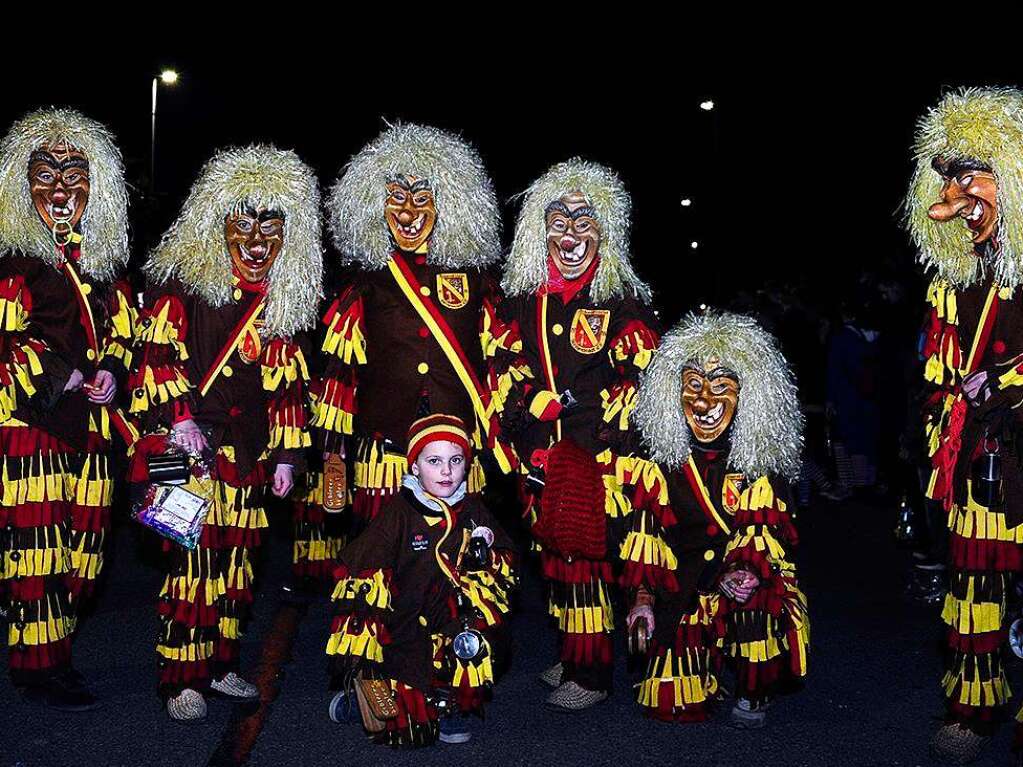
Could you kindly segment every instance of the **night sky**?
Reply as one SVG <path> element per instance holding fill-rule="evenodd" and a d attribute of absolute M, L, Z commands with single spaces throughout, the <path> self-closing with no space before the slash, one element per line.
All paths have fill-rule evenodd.
<path fill-rule="evenodd" d="M 506 245 L 518 207 L 509 199 L 554 162 L 579 155 L 616 167 L 634 196 L 633 249 L 638 271 L 653 284 L 666 321 L 701 303 L 729 305 L 737 293 L 790 287 L 806 301 L 833 308 L 863 274 L 883 273 L 901 281 L 915 301 L 923 284 L 896 213 L 911 171 L 909 152 L 915 119 L 949 87 L 966 84 L 1012 84 L 1003 77 L 869 77 L 860 73 L 816 78 L 765 59 L 730 77 L 715 56 L 654 43 L 638 55 L 599 60 L 580 67 L 527 62 L 525 53 L 480 42 L 453 54 L 440 47 L 426 59 L 404 54 L 309 53 L 255 72 L 227 57 L 201 59 L 158 44 L 144 54 L 123 54 L 110 64 L 84 64 L 80 76 L 21 77 L 9 69 L 0 114 L 4 127 L 29 109 L 48 104 L 73 106 L 111 126 L 126 157 L 132 192 L 133 259 L 140 260 L 171 221 L 202 164 L 218 147 L 262 141 L 293 149 L 316 170 L 324 187 L 332 183 L 348 158 L 381 131 L 385 120 L 418 121 L 457 131 L 479 147 L 504 204 Z M 174 67 L 182 77 L 175 86 L 159 88 L 155 199 L 148 195 L 151 79 L 164 67 Z M 716 102 L 711 113 L 698 108 L 706 98 Z M 684 196 L 694 201 L 687 209 L 679 204 Z"/>

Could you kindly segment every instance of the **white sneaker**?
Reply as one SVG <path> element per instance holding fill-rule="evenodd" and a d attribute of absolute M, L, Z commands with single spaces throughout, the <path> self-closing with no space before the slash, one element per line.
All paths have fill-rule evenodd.
<path fill-rule="evenodd" d="M 210 685 L 212 690 L 229 698 L 240 701 L 259 700 L 259 691 L 257 687 L 244 679 L 234 672 L 229 672 L 221 680 L 213 680 Z"/>
<path fill-rule="evenodd" d="M 582 711 L 607 699 L 608 695 L 606 691 L 587 690 L 572 680 L 562 684 L 548 696 L 546 703 L 550 706 L 561 711 L 573 712 Z"/>
<path fill-rule="evenodd" d="M 563 666 L 560 661 L 541 673 L 538 678 L 544 684 L 552 688 L 556 688 L 560 686 L 563 674 Z"/>
<path fill-rule="evenodd" d="M 766 719 L 766 711 L 770 706 L 770 701 L 764 701 L 759 705 L 755 706 L 748 698 L 738 698 L 731 711 L 729 721 L 730 726 L 739 729 L 758 729 L 764 726 Z"/>
<path fill-rule="evenodd" d="M 176 696 L 168 699 L 166 705 L 168 716 L 175 721 L 185 723 L 192 723 L 204 720 L 207 715 L 207 705 L 205 699 L 201 693 L 190 688 L 184 690 Z"/>

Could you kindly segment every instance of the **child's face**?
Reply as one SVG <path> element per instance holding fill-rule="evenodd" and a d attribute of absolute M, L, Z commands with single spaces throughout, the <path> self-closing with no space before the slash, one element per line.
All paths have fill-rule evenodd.
<path fill-rule="evenodd" d="M 465 477 L 466 470 L 465 457 L 461 446 L 449 441 L 438 440 L 428 444 L 419 455 L 412 467 L 412 472 L 419 480 L 426 492 L 439 498 L 446 498 L 451 496 L 461 484 Z"/>

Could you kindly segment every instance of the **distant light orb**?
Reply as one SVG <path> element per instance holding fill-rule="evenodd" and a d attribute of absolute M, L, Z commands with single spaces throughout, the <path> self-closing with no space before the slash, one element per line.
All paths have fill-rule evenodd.
<path fill-rule="evenodd" d="M 160 77 L 161 80 L 164 84 L 171 85 L 177 82 L 178 78 L 177 72 L 173 70 L 168 69 L 161 72 Z"/>
<path fill-rule="evenodd" d="M 699 309 L 702 313 L 703 312 L 707 311 L 708 307 L 706 303 L 702 303 L 699 305 Z"/>
<path fill-rule="evenodd" d="M 715 105 L 713 100 L 707 100 L 700 103 L 700 108 L 705 111 L 709 111 L 713 110 Z"/>
<path fill-rule="evenodd" d="M 689 198 L 683 198 L 681 201 L 681 205 L 684 207 L 688 207 L 692 205 L 692 200 Z"/>
<path fill-rule="evenodd" d="M 698 247 L 698 243 L 697 241 L 693 241 L 690 243 L 690 247 L 693 249 L 699 248 Z"/>

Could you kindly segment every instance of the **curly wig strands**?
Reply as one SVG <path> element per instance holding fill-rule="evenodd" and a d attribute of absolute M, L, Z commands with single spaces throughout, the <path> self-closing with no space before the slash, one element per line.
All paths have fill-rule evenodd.
<path fill-rule="evenodd" d="M 394 247 L 384 214 L 387 180 L 401 174 L 412 175 L 429 180 L 437 208 L 437 220 L 429 242 L 428 263 L 450 268 L 484 267 L 500 257 L 500 214 L 492 183 L 476 150 L 457 136 L 436 128 L 411 124 L 397 124 L 389 128 L 352 158 L 329 193 L 327 203 L 329 227 L 344 264 L 359 263 L 369 270 L 385 267 Z"/>
<path fill-rule="evenodd" d="M 322 295 L 322 248 L 319 192 L 314 172 L 292 152 L 261 145 L 221 150 L 206 163 L 191 190 L 178 217 L 152 253 L 144 271 L 157 283 L 174 277 L 213 306 L 223 306 L 232 299 L 232 266 L 224 235 L 225 217 L 244 208 L 275 210 L 283 214 L 285 225 L 284 243 L 267 276 L 267 300 L 263 316 L 267 335 L 287 337 L 316 323 L 318 303 Z"/>
<path fill-rule="evenodd" d="M 681 406 L 682 372 L 687 363 L 703 367 L 712 356 L 737 374 L 740 388 L 737 411 L 732 425 L 729 466 L 752 478 L 771 473 L 793 479 L 798 474 L 802 447 L 803 418 L 792 373 L 774 338 L 749 317 L 728 313 L 710 312 L 702 315 L 690 314 L 665 336 L 649 367 L 641 377 L 634 420 L 653 459 L 674 468 L 688 460 L 691 451 L 690 434 Z"/>
<path fill-rule="evenodd" d="M 83 153 L 89 162 L 90 188 L 88 202 L 81 219 L 80 230 L 82 237 L 79 265 L 84 273 L 97 280 L 111 280 L 128 261 L 127 202 L 122 156 L 110 133 L 103 125 L 71 109 L 55 108 L 34 111 L 15 123 L 0 144 L 0 255 L 16 251 L 57 264 L 59 257 L 54 244 L 53 235 L 40 218 L 33 204 L 28 178 L 28 164 L 31 153 L 46 145 L 52 146 L 63 143 Z"/>
<path fill-rule="evenodd" d="M 502 285 L 508 295 L 532 294 L 546 283 L 548 274 L 546 207 L 567 193 L 580 192 L 595 209 L 601 230 L 600 259 L 591 286 L 591 296 L 596 302 L 625 296 L 626 292 L 647 303 L 651 298 L 650 288 L 634 273 L 629 256 L 629 239 L 631 198 L 618 175 L 609 168 L 577 157 L 552 167 L 523 193 L 524 199 L 516 226 L 512 247 L 506 263 Z"/>
<path fill-rule="evenodd" d="M 998 220 L 995 229 L 998 245 L 992 267 L 995 282 L 1003 287 L 1016 288 L 1023 277 L 1023 118 L 1023 92 L 1006 88 L 964 88 L 948 94 L 919 121 L 913 150 L 916 165 L 906 200 L 906 224 L 918 249 L 920 262 L 956 287 L 964 287 L 976 281 L 981 275 L 982 263 L 974 254 L 970 234 L 966 227 L 933 221 L 927 215 L 929 206 L 938 200 L 943 181 L 932 165 L 933 161 L 973 160 L 988 166 L 996 177 L 998 202 Z"/>

